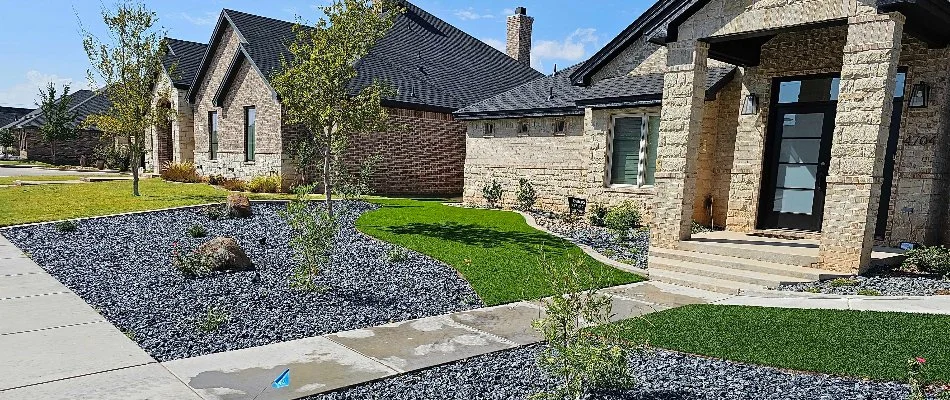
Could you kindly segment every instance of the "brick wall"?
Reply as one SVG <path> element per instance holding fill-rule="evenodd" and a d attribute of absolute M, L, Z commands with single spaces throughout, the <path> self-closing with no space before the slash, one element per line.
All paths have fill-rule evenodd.
<path fill-rule="evenodd" d="M 85 154 L 88 166 L 94 165 L 94 150 L 101 142 L 101 131 L 81 130 L 76 139 L 56 143 L 56 165 L 79 165 L 81 157 Z M 42 139 L 42 134 L 38 128 L 22 128 L 13 130 L 16 135 L 25 135 L 25 147 L 20 147 L 21 155 L 25 155 L 29 160 L 49 163 L 53 164 L 51 146 Z"/>
<path fill-rule="evenodd" d="M 414 110 L 391 108 L 387 110 L 390 115 L 392 126 L 398 127 L 395 131 L 375 133 L 352 138 L 345 161 L 349 167 L 355 169 L 370 156 L 379 156 L 379 162 L 372 179 L 372 185 L 376 193 L 385 194 L 457 195 L 462 193 L 465 152 L 465 124 L 455 120 L 451 114 Z"/>

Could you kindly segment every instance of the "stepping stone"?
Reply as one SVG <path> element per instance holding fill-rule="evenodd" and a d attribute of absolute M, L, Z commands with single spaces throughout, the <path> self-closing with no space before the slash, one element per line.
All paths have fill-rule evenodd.
<path fill-rule="evenodd" d="M 0 400 L 17 399 L 72 400 L 147 400 L 156 399 L 203 400 L 195 392 L 159 364 L 155 363 L 77 377 L 0 392 Z"/>
<path fill-rule="evenodd" d="M 438 316 L 327 335 L 329 339 L 374 359 L 400 372 L 416 370 L 479 355 L 516 347 L 515 343 L 464 327 L 443 316 Z"/>
<path fill-rule="evenodd" d="M 251 399 L 259 395 L 258 400 L 271 399 L 293 399 L 394 375 L 395 371 L 352 350 L 346 348 L 323 337 L 315 337 L 166 362 L 162 365 L 207 399 Z M 290 368 L 290 387 L 278 389 L 271 388 L 271 384 L 282 372 Z"/>
<path fill-rule="evenodd" d="M 542 316 L 542 309 L 537 305 L 526 302 L 519 302 L 510 304 L 451 314 L 449 317 L 455 322 L 511 341 L 520 345 L 525 345 L 542 341 L 542 336 L 532 327 L 532 322 Z"/>

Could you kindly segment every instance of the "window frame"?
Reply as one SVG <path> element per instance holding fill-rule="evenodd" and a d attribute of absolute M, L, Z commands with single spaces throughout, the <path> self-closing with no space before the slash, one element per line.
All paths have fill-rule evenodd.
<path fill-rule="evenodd" d="M 553 121 L 552 125 L 552 130 L 553 134 L 558 135 L 565 134 L 566 130 L 566 120 L 562 118 L 558 118 Z"/>
<path fill-rule="evenodd" d="M 255 162 L 256 146 L 256 120 L 257 122 L 256 106 L 244 106 L 244 162 Z M 254 118 L 253 122 L 249 121 L 250 112 L 254 112 Z"/>
<path fill-rule="evenodd" d="M 494 130 L 495 126 L 494 122 L 485 122 L 484 121 L 482 131 L 483 129 L 483 136 L 494 136 Z"/>
<path fill-rule="evenodd" d="M 605 186 L 609 188 L 653 188 L 655 185 L 655 176 L 653 184 L 646 184 L 646 171 L 649 148 L 649 133 L 650 117 L 660 118 L 660 112 L 629 113 L 615 114 L 611 116 L 610 128 L 607 148 L 609 152 L 605 170 Z M 641 118 L 641 127 L 639 143 L 639 157 L 637 165 L 637 184 L 621 183 L 614 183 L 614 178 L 612 173 L 614 157 L 615 129 L 617 120 L 626 118 Z M 654 171 L 656 167 L 654 164 Z"/>
<path fill-rule="evenodd" d="M 530 123 L 527 121 L 521 120 L 523 121 L 518 121 L 517 129 L 517 133 L 520 134 L 525 135 L 529 133 L 530 131 Z"/>
<path fill-rule="evenodd" d="M 209 144 L 208 155 L 210 160 L 217 160 L 218 158 L 219 132 L 220 124 L 218 111 L 214 110 L 212 111 L 208 111 L 208 136 Z"/>

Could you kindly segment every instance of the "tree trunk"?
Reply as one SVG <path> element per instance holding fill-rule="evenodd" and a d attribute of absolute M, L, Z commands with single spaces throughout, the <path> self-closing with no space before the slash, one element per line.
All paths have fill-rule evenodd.
<path fill-rule="evenodd" d="M 138 197 L 140 196 L 139 187 L 139 167 L 140 151 L 137 146 L 130 146 L 131 159 L 129 163 L 132 173 L 133 196 Z"/>
<path fill-rule="evenodd" d="M 56 166 L 56 151 L 55 140 L 54 140 L 50 142 L 51 146 L 51 163 Z"/>
<path fill-rule="evenodd" d="M 331 145 L 326 145 L 324 153 L 323 178 L 325 197 L 325 201 L 328 217 L 332 220 L 333 216 L 332 193 L 331 164 Z"/>

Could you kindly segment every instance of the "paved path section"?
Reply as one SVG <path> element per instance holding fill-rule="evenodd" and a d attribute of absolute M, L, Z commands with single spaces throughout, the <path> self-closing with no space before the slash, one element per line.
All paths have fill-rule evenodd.
<path fill-rule="evenodd" d="M 293 399 L 455 361 L 470 357 L 538 342 L 542 339 L 532 327 L 531 322 L 544 314 L 539 303 L 526 301 L 336 333 L 322 336 L 167 362 L 162 364 L 207 399 Z M 645 282 L 609 288 L 601 292 L 611 297 L 616 321 L 688 304 L 707 303 L 724 300 L 726 296 L 710 292 L 659 283 Z M 291 386 L 274 390 L 269 384 L 288 367 L 291 371 Z"/>
<path fill-rule="evenodd" d="M 0 361 L 0 400 L 41 399 L 187 399 L 198 400 L 199 396 L 119 331 L 80 298 L 43 270 L 0 235 Z"/>
<path fill-rule="evenodd" d="M 733 296 L 713 303 L 721 305 L 734 305 L 785 308 L 853 310 L 859 311 L 895 312 L 929 314 L 950 315 L 950 296 L 865 296 L 853 295 L 847 296 L 778 291 L 756 292 Z"/>

